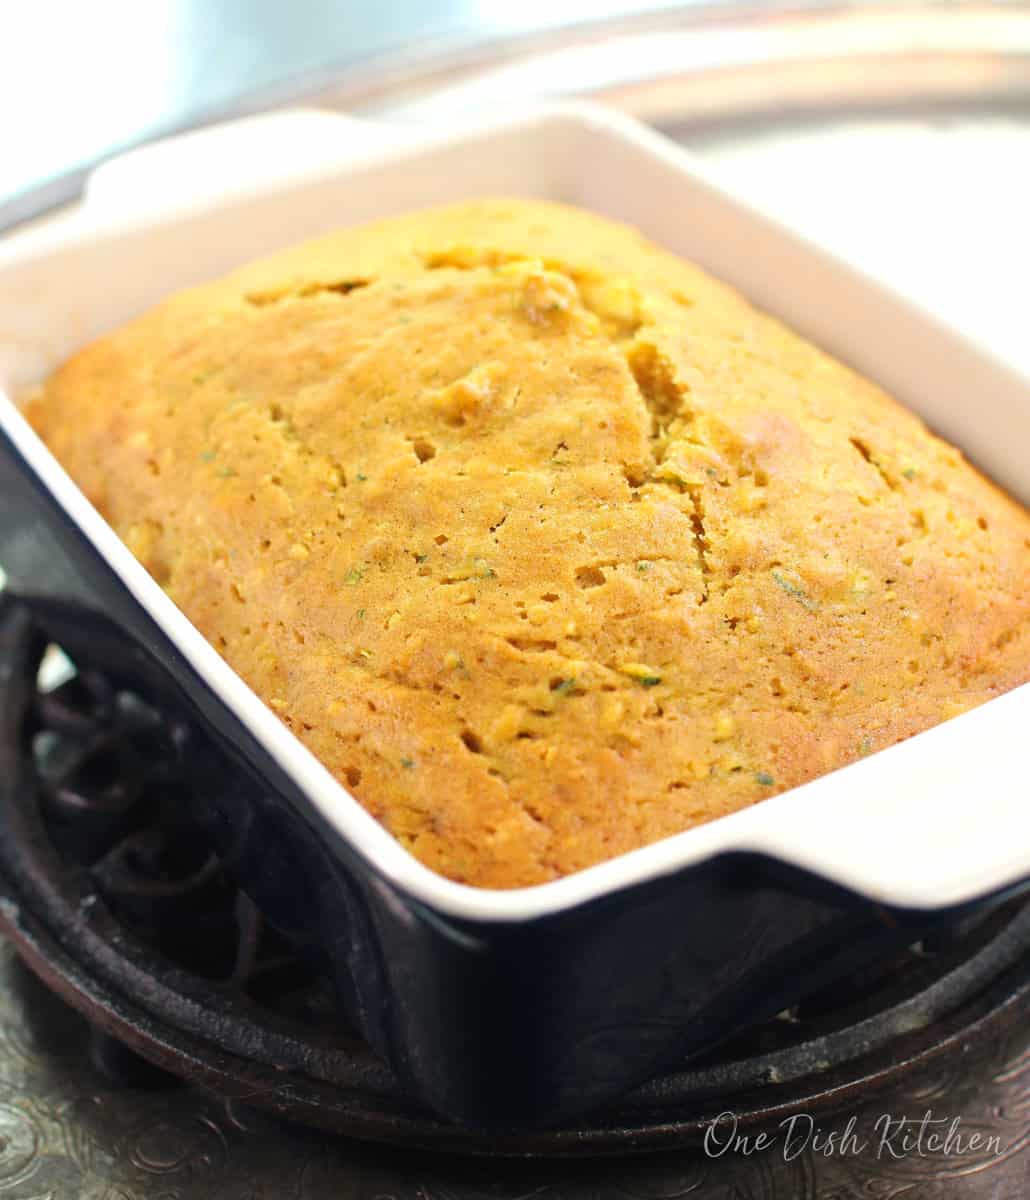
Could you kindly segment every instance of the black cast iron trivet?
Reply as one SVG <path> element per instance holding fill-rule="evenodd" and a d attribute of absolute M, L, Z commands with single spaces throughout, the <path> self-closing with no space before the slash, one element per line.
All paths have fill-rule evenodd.
<path fill-rule="evenodd" d="M 967 1052 L 975 1040 L 1011 1032 L 1030 1007 L 1030 902 L 1016 902 L 848 980 L 626 1097 L 620 1104 L 563 1128 L 503 1139 L 470 1133 L 438 1119 L 405 1096 L 389 1072 L 341 1022 L 332 995 L 234 885 L 187 817 L 182 748 L 186 736 L 136 697 L 113 690 L 103 676 L 85 672 L 47 692 L 37 682 L 44 647 L 24 609 L 0 595 L 0 921 L 33 971 L 87 1016 L 97 1030 L 93 1054 L 106 1072 L 150 1085 L 165 1078 L 150 1066 L 299 1121 L 365 1139 L 473 1153 L 570 1155 L 622 1153 L 698 1143 L 719 1112 L 733 1112 L 741 1133 L 771 1127 L 795 1113 L 814 1118 L 856 1106 L 915 1073 Z"/>

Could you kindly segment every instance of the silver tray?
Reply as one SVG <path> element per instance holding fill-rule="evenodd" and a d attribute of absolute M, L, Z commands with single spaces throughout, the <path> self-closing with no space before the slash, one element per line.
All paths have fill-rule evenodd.
<path fill-rule="evenodd" d="M 288 102 L 324 104 L 391 121 L 421 121 L 552 94 L 600 98 L 654 122 L 715 164 L 727 182 L 773 213 L 937 310 L 1011 358 L 1030 361 L 1030 326 L 1023 286 L 1030 273 L 1030 5 L 934 3 L 921 5 L 694 5 L 496 39 L 469 36 L 426 52 L 390 56 L 332 78 L 300 78 L 273 96 L 248 94 L 225 116 Z M 187 1196 L 227 1200 L 353 1196 L 438 1197 L 551 1195 L 846 1197 L 926 1187 L 938 1198 L 996 1195 L 1012 1175 L 1012 1158 L 962 1175 L 948 1159 L 923 1158 L 903 1179 L 873 1161 L 822 1162 L 813 1154 L 788 1165 L 768 1158 L 705 1160 L 694 1155 L 622 1166 L 516 1169 L 418 1159 L 294 1132 L 194 1091 L 116 1094 L 84 1060 L 79 1020 L 45 997 L 0 945 L 0 1194 L 22 1200 L 178 1200 Z M 996 1049 L 982 1075 L 943 1072 L 921 1094 L 895 1098 L 899 1107 L 920 1105 L 926 1095 L 950 1097 L 954 1110 L 987 1127 L 1005 1118 L 1008 1144 L 1030 1146 L 1030 1059 L 1023 1044 Z M 0 225 L 76 194 L 82 172 L 0 214 Z"/>

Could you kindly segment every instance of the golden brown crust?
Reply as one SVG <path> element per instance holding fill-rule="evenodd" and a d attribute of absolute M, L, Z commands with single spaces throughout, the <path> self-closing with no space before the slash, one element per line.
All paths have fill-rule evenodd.
<path fill-rule="evenodd" d="M 1030 517 L 887 396 L 703 274 L 616 224 L 561 206 L 497 199 L 420 213 L 327 237 L 178 296 L 79 354 L 57 372 L 30 412 L 37 428 L 130 547 L 243 678 L 396 836 L 430 867 L 472 885 L 509 887 L 546 881 L 755 802 L 933 725 L 1030 678 Z"/>

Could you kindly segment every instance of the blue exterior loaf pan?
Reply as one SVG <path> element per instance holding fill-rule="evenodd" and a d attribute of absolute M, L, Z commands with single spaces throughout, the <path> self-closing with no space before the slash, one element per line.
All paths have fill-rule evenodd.
<path fill-rule="evenodd" d="M 1030 417 L 1029 382 L 935 320 L 720 190 L 680 149 L 623 117 L 586 106 L 561 106 L 456 129 L 405 137 L 327 114 L 299 114 L 299 128 L 320 130 L 319 161 L 283 177 L 217 182 L 217 168 L 234 138 L 255 142 L 253 123 L 150 148 L 98 176 L 84 212 L 64 225 L 0 244 L 0 564 L 43 630 L 81 665 L 98 665 L 166 707 L 187 724 L 195 810 L 257 904 L 329 972 L 350 1018 L 418 1096 L 441 1113 L 479 1128 L 512 1130 L 553 1122 L 599 1104 L 863 963 L 875 960 L 974 907 L 995 904 L 1030 880 L 1030 820 L 1019 735 L 1030 726 L 1030 689 L 1024 687 L 914 739 L 749 809 L 553 883 L 505 892 L 467 888 L 432 873 L 391 838 L 249 690 L 140 567 L 24 422 L 13 399 L 79 345 L 124 321 L 173 289 L 208 278 L 277 246 L 378 215 L 479 194 L 514 193 L 568 201 L 626 221 L 720 276 L 910 404 L 1005 487 L 1026 499 Z M 156 203 L 145 186 L 169 178 L 194 182 L 193 194 L 162 188 Z"/>

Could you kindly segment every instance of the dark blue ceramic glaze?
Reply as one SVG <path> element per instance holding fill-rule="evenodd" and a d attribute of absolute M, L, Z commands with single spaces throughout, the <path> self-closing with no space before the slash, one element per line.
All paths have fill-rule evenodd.
<path fill-rule="evenodd" d="M 484 1130 L 511 1130 L 549 1123 L 595 1106 L 718 1041 L 742 1026 L 773 1014 L 835 978 L 918 938 L 959 912 L 890 910 L 809 874 L 756 854 L 726 854 L 548 916 L 518 923 L 461 920 L 434 910 L 388 881 L 327 823 L 260 741 L 212 691 L 133 596 L 0 430 L 0 556 L 12 591 L 30 606 L 41 629 L 82 665 L 95 665 L 161 704 L 188 727 L 187 756 L 196 781 L 194 805 L 222 854 L 259 906 L 330 973 L 349 1018 L 423 1101 L 447 1116 Z"/>

